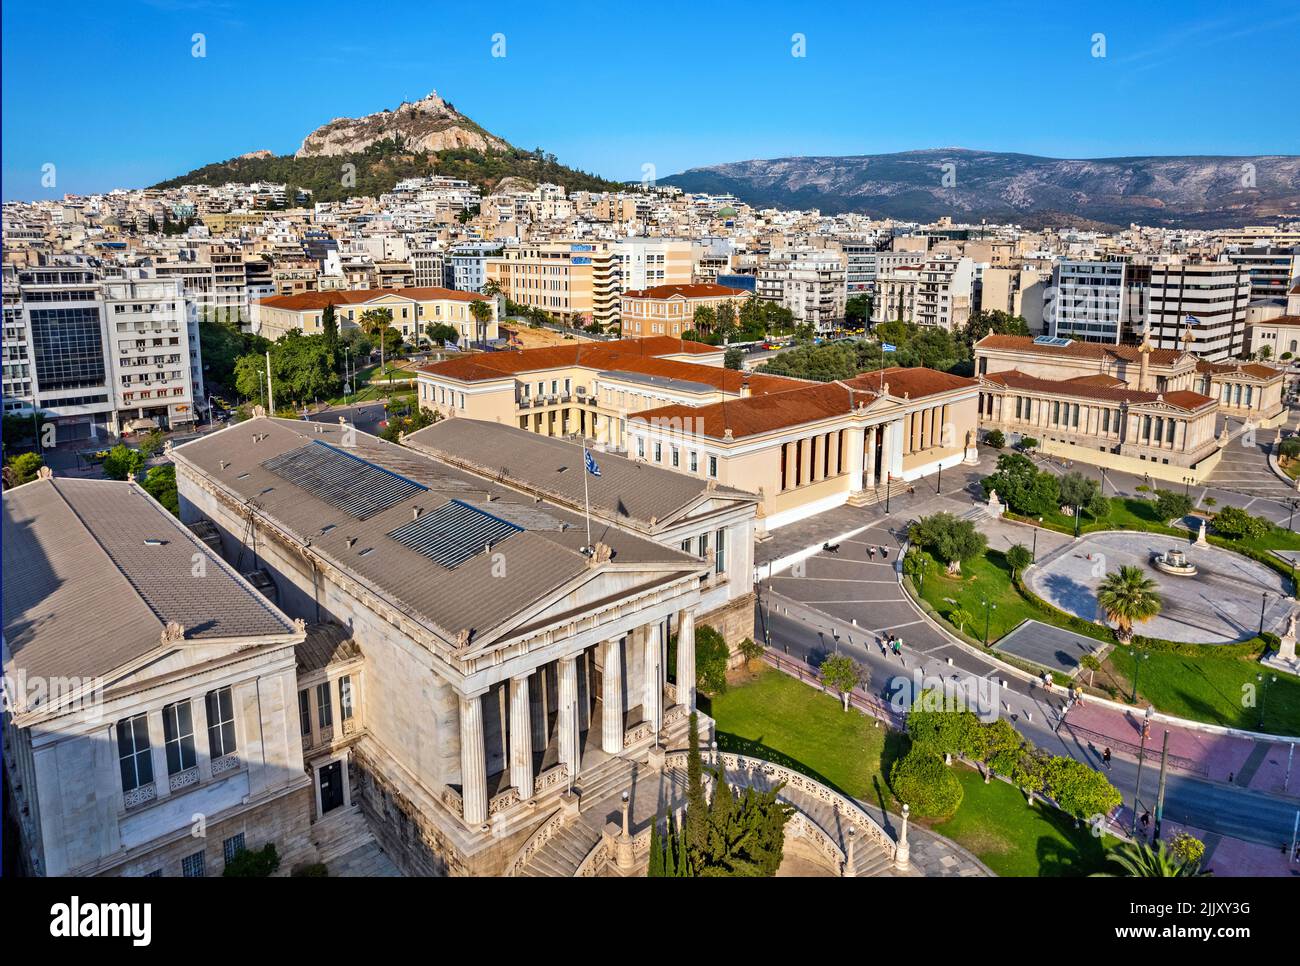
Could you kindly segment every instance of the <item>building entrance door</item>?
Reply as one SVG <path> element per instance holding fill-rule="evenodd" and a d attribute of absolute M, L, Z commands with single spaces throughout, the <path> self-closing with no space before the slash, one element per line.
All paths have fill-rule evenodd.
<path fill-rule="evenodd" d="M 321 811 L 325 814 L 344 803 L 344 794 L 342 770 L 342 762 L 335 761 L 318 770 L 320 789 Z"/>

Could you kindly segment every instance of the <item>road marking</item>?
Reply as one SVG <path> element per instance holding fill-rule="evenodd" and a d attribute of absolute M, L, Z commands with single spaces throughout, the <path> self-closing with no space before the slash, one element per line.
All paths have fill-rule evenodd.
<path fill-rule="evenodd" d="M 857 578 L 845 578 L 811 577 L 807 576 L 799 577 L 788 575 L 777 574 L 770 577 L 769 580 L 783 579 L 838 582 L 861 583 L 888 584 L 896 584 L 897 580 L 869 580 Z"/>
<path fill-rule="evenodd" d="M 806 604 L 849 604 L 872 603 L 897 603 L 901 604 L 906 602 L 901 598 L 888 598 L 884 599 L 856 599 L 834 600 L 805 600 L 800 602 Z"/>

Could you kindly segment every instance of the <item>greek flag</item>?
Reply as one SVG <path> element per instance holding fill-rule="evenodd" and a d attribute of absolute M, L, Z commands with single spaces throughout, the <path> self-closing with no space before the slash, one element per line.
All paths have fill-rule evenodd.
<path fill-rule="evenodd" d="M 596 477 L 601 477 L 601 470 L 589 451 L 584 446 L 584 458 L 586 471 Z"/>
<path fill-rule="evenodd" d="M 894 345 L 889 343 L 882 343 L 881 348 L 883 352 L 887 353 L 896 352 L 898 348 Z"/>
<path fill-rule="evenodd" d="M 1195 317 L 1190 315 L 1190 314 L 1185 317 L 1185 324 L 1190 325 L 1199 325 L 1199 320 Z"/>

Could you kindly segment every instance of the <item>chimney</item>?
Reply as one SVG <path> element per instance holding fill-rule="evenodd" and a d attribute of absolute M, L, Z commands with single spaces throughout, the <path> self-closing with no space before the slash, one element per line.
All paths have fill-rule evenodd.
<path fill-rule="evenodd" d="M 740 398 L 747 398 L 751 396 L 750 379 L 749 374 L 745 374 L 742 378 L 742 381 L 740 387 Z"/>

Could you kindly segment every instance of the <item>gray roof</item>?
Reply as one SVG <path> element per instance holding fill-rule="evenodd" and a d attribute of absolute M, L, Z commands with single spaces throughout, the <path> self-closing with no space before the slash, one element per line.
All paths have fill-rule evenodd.
<path fill-rule="evenodd" d="M 356 431 L 345 441 L 340 425 L 263 417 L 246 421 L 177 448 L 171 453 L 178 464 L 190 464 L 244 504 L 252 503 L 256 513 L 310 548 L 310 552 L 346 572 L 429 627 L 451 644 L 463 629 L 480 636 L 534 609 L 538 602 L 589 570 L 589 558 L 580 551 L 588 544 L 584 517 L 453 467 L 420 452 Z M 302 487 L 264 465 L 278 465 L 280 455 L 321 443 L 345 450 L 356 458 L 419 485 L 416 492 L 361 519 L 340 508 L 335 494 Z M 394 537 L 393 532 L 423 514 L 438 510 L 454 498 L 511 522 L 520 529 L 451 568 L 441 564 Z M 613 566 L 638 565 L 667 574 L 701 570 L 704 565 L 698 558 L 598 521 L 593 521 L 591 542 L 603 542 L 613 550 Z"/>
<path fill-rule="evenodd" d="M 360 648 L 353 639 L 349 629 L 338 624 L 329 622 L 321 622 L 307 625 L 305 639 L 295 646 L 297 671 L 302 674 L 320 670 L 334 663 L 341 663 L 361 656 Z"/>
<path fill-rule="evenodd" d="M 560 503 L 579 509 L 584 507 L 584 470 L 582 448 L 577 441 L 543 435 L 501 424 L 457 417 L 445 420 L 405 437 L 408 446 L 468 469 L 483 479 L 510 481 Z M 588 475 L 586 481 L 592 512 L 603 519 L 651 532 L 705 496 L 756 504 L 757 496 L 725 486 L 710 487 L 705 479 L 615 454 L 591 451 L 602 473 L 599 477 Z"/>
<path fill-rule="evenodd" d="M 717 387 L 710 384 L 669 377 L 634 372 L 623 370 L 601 370 L 597 375 L 603 377 L 613 377 L 625 382 L 640 384 L 663 389 L 672 389 L 694 393 L 712 393 L 717 391 Z"/>
<path fill-rule="evenodd" d="M 86 677 L 104 675 L 158 648 L 163 630 L 170 621 L 185 627 L 185 639 L 247 639 L 295 634 L 293 623 L 231 570 L 192 533 L 134 483 L 58 478 L 39 480 L 5 492 L 3 500 L 4 635 L 15 665 L 33 676 Z M 194 576 L 195 554 L 207 559 L 202 576 Z"/>

